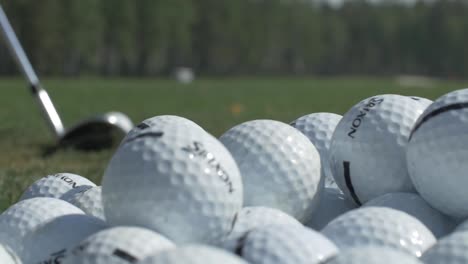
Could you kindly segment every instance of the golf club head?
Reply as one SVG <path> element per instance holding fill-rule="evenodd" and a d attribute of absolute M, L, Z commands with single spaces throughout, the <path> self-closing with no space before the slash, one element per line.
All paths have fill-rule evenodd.
<path fill-rule="evenodd" d="M 133 124 L 129 117 L 122 113 L 118 112 L 109 112 L 102 115 L 96 116 L 81 122 L 66 131 L 59 141 L 59 147 L 69 147 L 84 150 L 98 150 L 111 147 L 119 141 L 133 128 Z"/>

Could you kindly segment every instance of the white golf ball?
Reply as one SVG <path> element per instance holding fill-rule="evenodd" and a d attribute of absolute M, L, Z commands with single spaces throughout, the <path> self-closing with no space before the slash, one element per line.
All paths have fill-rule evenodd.
<path fill-rule="evenodd" d="M 69 195 L 69 192 L 65 194 L 60 198 L 72 204 L 81 209 L 88 215 L 94 216 L 101 219 L 105 220 L 104 211 L 102 201 L 102 190 L 101 186 L 98 186 L 90 188 L 84 189 L 80 192 L 75 192 Z"/>
<path fill-rule="evenodd" d="M 70 253 L 65 258 L 62 263 L 65 264 L 105 264 L 109 263 L 118 264 L 123 264 L 136 263 L 146 257 L 159 251 L 170 249 L 176 247 L 173 243 L 165 237 L 157 233 L 143 228 L 123 226 L 103 230 L 90 236 L 89 236 L 72 249 Z"/>
<path fill-rule="evenodd" d="M 259 264 L 279 264 L 284 263 L 307 264 L 317 264 L 337 254 L 338 250 L 334 243 L 321 234 L 311 229 L 304 227 L 271 225 L 253 229 L 244 235 L 236 249 L 236 253 L 250 263 Z"/>
<path fill-rule="evenodd" d="M 95 217 L 80 214 L 82 215 L 66 215 L 55 218 L 39 227 L 34 231 L 28 234 L 24 239 L 25 243 L 21 256 L 25 263 L 59 263 L 65 256 L 68 250 L 75 246 L 84 239 L 89 236 L 106 228 L 107 228 L 107 224 L 103 221 Z"/>
<path fill-rule="evenodd" d="M 426 108 L 430 106 L 433 102 L 432 100 L 426 98 L 415 96 L 408 96 L 412 99 L 418 102 L 424 106 Z"/>
<path fill-rule="evenodd" d="M 234 252 L 240 240 L 244 234 L 255 228 L 271 225 L 277 225 L 303 227 L 301 223 L 293 217 L 277 209 L 265 207 L 243 207 L 236 216 L 233 226 L 232 230 L 222 243 L 222 247 L 230 251 Z"/>
<path fill-rule="evenodd" d="M 454 229 L 455 223 L 452 219 L 433 208 L 423 199 L 417 193 L 389 193 L 371 200 L 363 206 L 388 207 L 405 212 L 421 221 L 438 238 L 439 238 L 448 234 Z"/>
<path fill-rule="evenodd" d="M 189 129 L 193 129 L 197 130 L 204 131 L 202 127 L 201 127 L 193 121 L 189 119 L 183 117 L 172 115 L 158 115 L 160 116 L 155 116 L 144 120 L 139 124 L 132 129 L 123 140 L 122 142 L 125 142 L 126 138 L 131 137 L 149 128 L 156 128 L 156 129 L 168 126 L 174 125 L 179 126 L 185 126 Z"/>
<path fill-rule="evenodd" d="M 299 118 L 292 122 L 291 125 L 303 133 L 314 144 L 320 155 L 322 169 L 325 179 L 325 187 L 333 187 L 338 188 L 333 177 L 330 167 L 329 158 L 329 149 L 332 136 L 335 129 L 342 117 L 341 115 L 330 113 L 315 113 L 306 115 Z"/>
<path fill-rule="evenodd" d="M 320 230 L 324 227 L 331 221 L 337 217 L 347 212 L 356 208 L 355 203 L 349 200 L 339 189 L 331 187 L 325 187 L 321 195 L 320 200 L 318 207 L 314 212 L 311 218 L 305 225 L 311 228 L 316 230 Z"/>
<path fill-rule="evenodd" d="M 427 264 L 463 264 L 468 263 L 468 232 L 457 232 L 445 237 L 440 240 L 431 248 L 425 252 L 421 258 L 422 261 Z"/>
<path fill-rule="evenodd" d="M 247 262 L 236 256 L 226 251 L 217 248 L 211 247 L 204 245 L 198 245 L 194 244 L 175 248 L 176 249 L 162 251 L 146 258 L 138 264 L 158 264 L 162 263 L 167 264 L 237 264 L 247 264 Z"/>
<path fill-rule="evenodd" d="M 5 264 L 22 264 L 22 262 L 15 252 L 14 252 L 7 246 L 0 244 L 0 263 Z"/>
<path fill-rule="evenodd" d="M 240 169 L 244 186 L 244 202 L 246 206 L 265 206 L 279 209 L 295 217 L 300 221 L 307 221 L 318 203 L 319 192 L 322 187 L 320 157 L 318 152 L 311 142 L 298 130 L 282 122 L 270 120 L 256 120 L 243 123 L 232 128 L 226 132 L 219 138 L 232 154 Z"/>
<path fill-rule="evenodd" d="M 57 217 L 70 214 L 84 214 L 84 212 L 78 208 L 62 200 L 53 198 L 43 197 L 38 197 L 21 201 L 13 205 L 0 215 L 0 243 L 10 246 L 13 251 L 17 252 L 21 252 L 25 236 L 43 224 Z"/>
<path fill-rule="evenodd" d="M 174 72 L 174 76 L 176 80 L 177 81 L 184 84 L 188 84 L 194 81 L 195 77 L 195 74 L 192 68 L 186 67 L 177 67 Z"/>
<path fill-rule="evenodd" d="M 449 93 L 439 98 L 427 108 L 414 127 L 407 148 L 407 158 L 409 173 L 415 187 L 422 197 L 433 207 L 444 213 L 457 218 L 468 218 L 468 193 L 465 188 L 468 184 L 468 177 L 466 177 L 468 152 L 468 136 L 466 132 L 468 128 L 468 88 Z"/>
<path fill-rule="evenodd" d="M 103 178 L 102 198 L 106 220 L 113 225 L 132 225 L 141 226 L 159 232 L 177 243 L 199 242 L 204 243 L 215 243 L 226 236 L 231 229 L 233 219 L 242 206 L 243 189 L 241 176 L 233 158 L 217 139 L 206 132 L 184 126 L 172 125 L 158 128 L 149 128 L 125 140 L 111 159 Z"/>
<path fill-rule="evenodd" d="M 360 247 L 348 249 L 340 252 L 339 254 L 323 263 L 325 264 L 397 264 L 423 264 L 419 259 L 412 255 L 390 248 L 386 247 L 368 246 L 363 246 L 365 247 Z"/>
<path fill-rule="evenodd" d="M 23 200 L 36 197 L 46 197 L 59 198 L 65 193 L 80 186 L 96 186 L 93 182 L 79 175 L 68 173 L 59 173 L 46 176 L 40 179 L 35 182 L 24 192 L 20 198 L 20 200 Z"/>
<path fill-rule="evenodd" d="M 330 159 L 332 171 L 337 184 L 349 198 L 359 205 L 381 195 L 392 192 L 414 192 L 414 187 L 408 175 L 405 155 L 407 142 L 412 128 L 424 109 L 423 105 L 406 96 L 394 95 L 379 95 L 364 100 L 351 108 L 342 118 L 335 130 L 330 147 Z"/>
<path fill-rule="evenodd" d="M 375 246 L 383 246 L 392 248 L 406 252 L 420 258 L 422 253 L 436 243 L 436 239 L 429 229 L 425 226 L 420 221 L 404 212 L 384 207 L 365 207 L 350 211 L 338 217 L 328 224 L 321 232 L 334 242 L 339 248 L 343 249 L 366 246 L 370 245 Z"/>

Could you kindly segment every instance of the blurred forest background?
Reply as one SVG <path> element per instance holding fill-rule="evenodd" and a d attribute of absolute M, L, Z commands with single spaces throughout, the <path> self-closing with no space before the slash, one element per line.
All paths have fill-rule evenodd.
<path fill-rule="evenodd" d="M 182 66 L 192 67 L 197 73 L 209 75 L 250 74 L 378 75 L 407 74 L 429 75 L 445 78 L 465 78 L 468 74 L 468 0 L 421 1 L 409 4 L 391 1 L 381 1 L 377 4 L 359 0 L 349 0 L 338 6 L 309 0 L 86 0 L 3 0 L 2 4 L 30 58 L 41 74 L 65 76 L 92 75 L 117 76 L 156 76 L 170 74 L 175 67 Z M 18 72 L 6 49 L 0 50 L 0 75 L 6 75 Z"/>

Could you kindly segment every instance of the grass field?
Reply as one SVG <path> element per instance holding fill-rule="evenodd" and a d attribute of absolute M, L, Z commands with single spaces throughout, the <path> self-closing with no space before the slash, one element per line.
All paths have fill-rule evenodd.
<path fill-rule="evenodd" d="M 265 118 L 289 122 L 305 114 L 316 112 L 333 112 L 342 114 L 357 102 L 372 95 L 390 93 L 421 96 L 433 99 L 449 91 L 465 87 L 468 83 L 456 82 L 438 82 L 430 88 L 402 87 L 391 79 L 351 78 L 317 79 L 295 78 L 238 78 L 236 79 L 211 79 L 199 80 L 187 86 L 168 80 L 134 79 L 59 79 L 44 80 L 44 84 L 62 116 L 65 125 L 71 125 L 77 121 L 95 114 L 113 110 L 121 111 L 129 115 L 135 123 L 152 116 L 166 114 L 180 115 L 192 119 L 214 135 L 218 136 L 231 127 L 246 120 Z M 45 150 L 53 144 L 53 140 L 39 112 L 22 79 L 0 79 L 0 151 L 0 210 L 15 202 L 25 188 L 35 180 L 50 173 L 61 172 L 71 172 L 90 178 L 98 184 L 113 150 L 97 152 L 79 152 L 71 150 L 59 151 L 51 155 L 45 155 Z"/>

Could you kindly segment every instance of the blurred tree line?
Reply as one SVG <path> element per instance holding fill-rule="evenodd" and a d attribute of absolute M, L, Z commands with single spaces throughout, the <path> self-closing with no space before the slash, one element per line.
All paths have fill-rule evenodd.
<path fill-rule="evenodd" d="M 91 74 L 110 75 L 134 75 L 138 76 L 168 74 L 177 66 L 191 66 L 199 73 L 210 74 L 390 74 L 400 73 L 433 75 L 444 77 L 462 77 L 468 74 L 468 5 L 466 0 L 443 0 L 430 3 L 420 2 L 413 5 L 402 5 L 388 0 L 378 5 L 361 0 L 348 0 L 340 8 L 314 3 L 310 0 L 134 0 L 3 0 L 2 4 L 30 58 L 42 74 L 67 75 Z M 6 50 L 2 48 L 0 52 L 0 73 L 5 74 L 16 72 L 16 68 Z"/>

